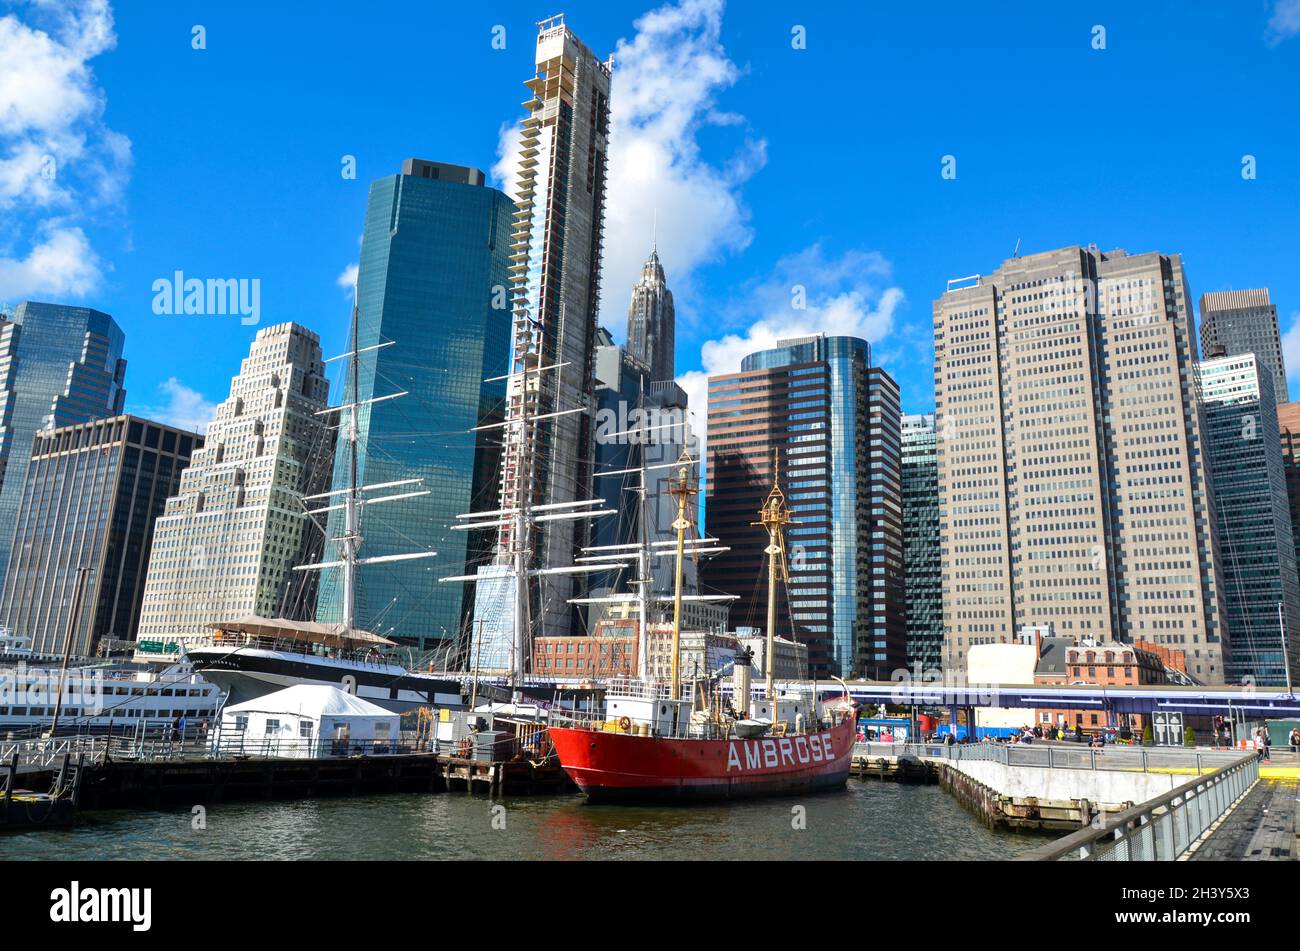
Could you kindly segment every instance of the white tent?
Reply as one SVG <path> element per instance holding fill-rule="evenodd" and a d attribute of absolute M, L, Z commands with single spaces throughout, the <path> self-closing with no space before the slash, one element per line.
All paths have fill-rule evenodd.
<path fill-rule="evenodd" d="M 220 727 L 213 739 L 214 748 L 225 754 L 237 753 L 308 758 L 391 752 L 399 736 L 399 718 L 397 714 L 333 686 L 317 684 L 298 684 L 270 694 L 224 708 Z"/>

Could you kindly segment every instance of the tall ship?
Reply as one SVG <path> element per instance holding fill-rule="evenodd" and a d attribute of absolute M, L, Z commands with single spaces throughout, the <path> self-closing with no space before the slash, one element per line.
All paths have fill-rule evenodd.
<path fill-rule="evenodd" d="M 841 697 L 820 701 L 815 687 L 809 696 L 778 695 L 773 674 L 778 584 L 788 580 L 783 527 L 791 521 L 779 483 L 779 469 L 757 522 L 769 532 L 766 689 L 762 698 L 752 696 L 750 659 L 742 653 L 733 666 L 734 690 L 728 699 L 720 679 L 697 681 L 685 698 L 680 671 L 682 568 L 690 522 L 687 506 L 698 492 L 684 458 L 671 489 L 678 503 L 676 579 L 670 683 L 663 685 L 643 676 L 641 680 L 610 687 L 602 716 L 586 721 L 550 725 L 549 733 L 562 767 L 590 800 L 613 802 L 668 801 L 682 802 L 809 794 L 843 788 L 847 781 L 856 733 L 856 709 L 846 687 Z"/>

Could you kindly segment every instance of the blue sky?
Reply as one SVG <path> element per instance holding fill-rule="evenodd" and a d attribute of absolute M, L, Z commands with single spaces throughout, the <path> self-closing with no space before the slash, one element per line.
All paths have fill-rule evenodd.
<path fill-rule="evenodd" d="M 658 212 L 659 249 L 678 302 L 678 374 L 699 395 L 704 374 L 737 369 L 740 356 L 785 334 L 815 330 L 863 333 L 901 384 L 907 410 L 932 408 L 931 304 L 949 278 L 993 270 L 1020 243 L 1022 254 L 1074 244 L 1183 253 L 1193 292 L 1268 285 L 1288 330 L 1300 315 L 1297 225 L 1300 220 L 1300 0 L 1048 4 L 1028 2 L 853 5 L 687 0 L 662 6 L 573 0 L 562 5 L 569 24 L 598 54 L 615 53 L 614 121 L 602 322 L 622 338 L 629 288 Z M 343 349 L 350 297 L 339 279 L 356 259 L 368 184 L 413 156 L 478 166 L 508 178 L 507 147 L 532 68 L 534 22 L 558 10 L 519 1 L 417 6 L 406 3 L 186 3 L 43 0 L 0 5 L 0 302 L 12 305 L 25 298 L 84 303 L 115 315 L 127 333 L 129 409 L 196 425 L 225 393 L 255 330 L 234 317 L 155 315 L 152 283 L 181 269 L 187 277 L 260 279 L 262 324 L 296 320 L 320 331 L 328 354 Z M 1300 327 L 1288 339 L 1290 374 L 1300 378 Z M 340 175 L 344 155 L 356 156 L 356 180 Z M 944 155 L 956 158 L 956 179 L 940 176 Z M 807 309 L 791 308 L 793 287 L 806 289 Z M 204 26 L 206 49 L 192 49 L 194 25 Z M 1243 156 L 1254 156 L 1256 178 L 1242 178 Z"/>

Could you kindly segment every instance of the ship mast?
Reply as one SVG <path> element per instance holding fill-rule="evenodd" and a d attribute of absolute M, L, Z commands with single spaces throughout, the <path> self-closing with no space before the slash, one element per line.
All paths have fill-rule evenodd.
<path fill-rule="evenodd" d="M 404 391 L 362 400 L 360 396 L 359 356 L 363 353 L 377 351 L 393 345 L 394 340 L 363 348 L 359 344 L 359 305 L 357 288 L 354 284 L 354 300 L 351 318 L 351 350 L 326 362 L 347 358 L 351 402 L 317 411 L 316 416 L 347 412 L 346 423 L 340 422 L 348 453 L 348 483 L 345 488 L 303 497 L 303 503 L 343 496 L 343 501 L 304 511 L 304 515 L 313 518 L 339 509 L 343 509 L 343 532 L 334 539 L 339 545 L 339 560 L 294 566 L 294 571 L 306 571 L 341 567 L 341 622 L 343 634 L 349 634 L 356 629 L 356 569 L 362 565 L 435 557 L 436 551 L 412 552 L 365 558 L 358 557 L 361 540 L 360 521 L 362 508 L 369 505 L 430 495 L 432 490 L 422 489 L 368 498 L 363 494 L 372 490 L 422 486 L 423 478 L 405 479 L 363 486 L 359 484 L 359 411 L 361 407 L 409 395 Z M 324 533 L 326 526 L 316 522 Z"/>
<path fill-rule="evenodd" d="M 677 478 L 670 481 L 669 494 L 677 500 L 677 516 L 672 526 L 676 533 L 675 587 L 671 655 L 671 699 L 680 700 L 680 637 L 685 545 L 685 534 L 691 523 L 687 513 L 687 506 L 699 491 L 690 478 L 690 461 L 685 449 L 680 459 Z"/>
<path fill-rule="evenodd" d="M 777 720 L 774 670 L 775 666 L 775 632 L 776 626 L 778 581 L 788 584 L 789 578 L 785 552 L 784 526 L 792 522 L 779 481 L 779 456 L 774 449 L 773 458 L 773 484 L 768 496 L 759 511 L 760 521 L 751 524 L 764 527 L 768 531 L 769 543 L 764 553 L 768 556 L 768 594 L 765 668 L 767 697 L 771 705 L 771 713 L 773 725 Z"/>

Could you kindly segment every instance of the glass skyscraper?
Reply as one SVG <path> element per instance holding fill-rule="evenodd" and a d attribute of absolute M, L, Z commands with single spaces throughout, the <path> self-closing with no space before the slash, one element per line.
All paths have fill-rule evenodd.
<path fill-rule="evenodd" d="M 707 532 L 733 548 L 706 566 L 703 580 L 708 590 L 739 595 L 730 615 L 735 625 L 761 625 L 765 619 L 766 587 L 761 578 L 766 538 L 751 525 L 772 483 L 774 455 L 780 458 L 780 480 L 796 523 L 786 533 L 789 558 L 788 614 L 795 638 L 809 645 L 809 664 L 817 676 L 859 674 L 883 678 L 906 663 L 900 470 L 899 389 L 886 372 L 871 365 L 870 344 L 858 338 L 817 336 L 778 342 L 778 347 L 746 356 L 740 373 L 709 378 Z"/>
<path fill-rule="evenodd" d="M 39 430 L 76 424 L 122 413 L 125 396 L 124 384 L 123 332 L 111 316 L 88 308 L 29 301 L 19 304 L 11 320 L 0 319 L 0 582 L 6 575 L 15 526 L 18 522 L 33 437 Z"/>
<path fill-rule="evenodd" d="M 939 512 L 936 429 L 933 414 L 903 415 L 901 433 L 901 473 L 907 624 L 907 656 L 909 668 L 923 672 L 940 670 L 942 665 L 943 634 L 942 615 L 942 587 L 940 571 Z"/>
<path fill-rule="evenodd" d="M 508 292 L 514 203 L 501 192 L 485 185 L 481 170 L 409 159 L 401 172 L 371 184 L 358 273 L 359 392 L 353 393 L 350 373 L 344 383 L 344 404 L 405 391 L 404 397 L 361 407 L 358 416 L 359 483 L 372 485 L 419 477 L 431 494 L 362 508 L 361 558 L 433 550 L 438 557 L 363 566 L 357 569 L 356 625 L 423 648 L 458 635 L 471 609 L 471 586 L 438 583 L 438 577 L 462 573 L 490 555 L 491 541 L 450 530 L 458 514 L 494 507 L 500 430 L 468 431 L 500 415 L 505 395 L 505 381 L 484 382 L 508 372 L 511 320 Z M 318 621 L 341 621 L 341 588 L 336 571 L 326 571 L 320 586 Z M 349 485 L 349 458 L 341 437 L 332 482 L 336 491 Z M 342 509 L 330 513 L 329 540 L 342 534 Z M 337 543 L 327 540 L 324 561 L 337 560 Z"/>
<path fill-rule="evenodd" d="M 1198 365 L 1198 378 L 1203 402 L 1210 476 L 1218 529 L 1223 578 L 1223 607 L 1228 628 L 1226 678 L 1229 683 L 1251 683 L 1262 686 L 1283 686 L 1286 682 L 1280 622 L 1284 617 L 1294 664 L 1300 657 L 1300 582 L 1297 578 L 1287 486 L 1278 422 L 1269 363 L 1252 352 L 1239 355 L 1205 360 Z"/>
<path fill-rule="evenodd" d="M 80 610 L 73 626 L 73 654 L 90 656 L 105 639 L 121 642 L 133 639 L 138 626 L 155 523 L 203 437 L 134 416 L 120 416 L 40 432 L 31 446 L 9 571 L 0 600 L 0 618 L 13 632 L 29 638 L 36 653 L 62 653 L 76 599 L 79 566 L 89 569 Z"/>

